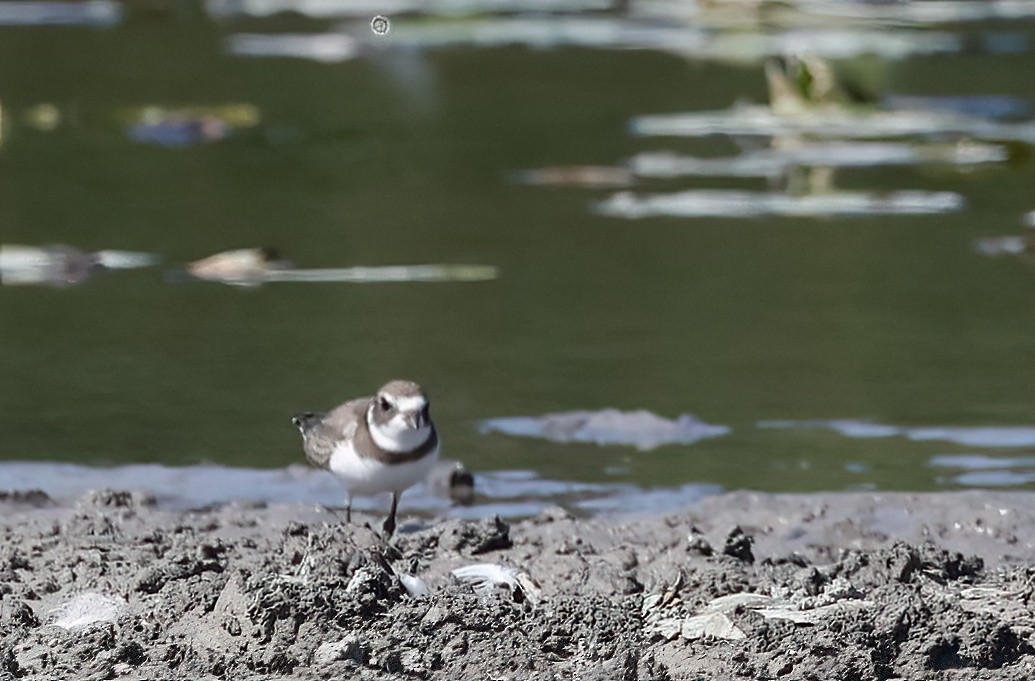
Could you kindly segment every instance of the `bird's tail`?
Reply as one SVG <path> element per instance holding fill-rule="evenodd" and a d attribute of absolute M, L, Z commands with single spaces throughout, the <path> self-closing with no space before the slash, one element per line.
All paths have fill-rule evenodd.
<path fill-rule="evenodd" d="M 292 417 L 292 423 L 299 428 L 300 432 L 304 435 L 315 426 L 323 420 L 325 413 L 311 412 L 305 412 Z"/>

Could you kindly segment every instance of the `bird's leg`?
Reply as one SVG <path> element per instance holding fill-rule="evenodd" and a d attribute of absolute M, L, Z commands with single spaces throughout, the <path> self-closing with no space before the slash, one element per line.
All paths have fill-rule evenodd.
<path fill-rule="evenodd" d="M 351 514 L 352 496 L 351 492 L 347 497 L 345 509 L 346 515 L 346 520 L 347 524 L 351 524 Z"/>
<path fill-rule="evenodd" d="M 387 541 L 393 535 L 396 525 L 396 519 L 397 507 L 400 493 L 396 492 L 393 492 L 390 510 L 388 516 L 384 522 L 383 527 L 383 538 Z"/>

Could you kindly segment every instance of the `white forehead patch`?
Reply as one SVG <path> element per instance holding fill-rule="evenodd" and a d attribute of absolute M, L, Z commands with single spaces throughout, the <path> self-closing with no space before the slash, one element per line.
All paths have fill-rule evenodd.
<path fill-rule="evenodd" d="M 393 400 L 398 410 L 407 412 L 414 411 L 418 411 L 422 409 L 428 404 L 424 397 L 417 395 L 408 396 L 398 397 Z"/>

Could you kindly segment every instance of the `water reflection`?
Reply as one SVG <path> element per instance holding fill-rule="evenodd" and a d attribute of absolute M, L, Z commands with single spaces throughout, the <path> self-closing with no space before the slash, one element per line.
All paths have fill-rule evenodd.
<path fill-rule="evenodd" d="M 601 16 L 543 16 L 525 15 L 467 19 L 444 22 L 395 21 L 388 42 L 389 47 L 438 48 L 457 46 L 496 47 L 520 45 L 535 49 L 548 49 L 568 46 L 597 49 L 653 49 L 686 58 L 751 63 L 773 56 L 796 52 L 807 46 L 808 51 L 828 58 L 849 58 L 872 53 L 897 60 L 913 54 L 926 54 L 958 51 L 961 47 L 960 39 L 950 34 L 931 31 L 920 33 L 891 32 L 865 28 L 833 27 L 818 29 L 789 28 L 781 30 L 770 27 L 754 31 L 727 32 L 714 30 L 696 21 L 669 21 Z"/>
<path fill-rule="evenodd" d="M 1027 109 L 1023 104 L 1012 98 L 980 96 L 964 97 L 885 97 L 879 107 L 874 104 L 879 98 L 837 81 L 829 63 L 812 54 L 769 60 L 764 64 L 769 96 L 769 105 L 737 105 L 729 110 L 641 116 L 631 122 L 632 133 L 643 136 L 701 137 L 711 135 L 746 135 L 780 139 L 817 138 L 849 140 L 899 138 L 929 139 L 965 136 L 970 139 L 1035 143 L 1035 121 L 1011 122 L 999 119 Z"/>
<path fill-rule="evenodd" d="M 599 166 L 560 166 L 554 167 L 516 171 L 511 176 L 511 181 L 520 184 L 550 186 L 578 186 L 592 188 L 610 188 L 627 186 L 635 182 L 634 172 L 621 167 Z"/>
<path fill-rule="evenodd" d="M 496 432 L 513 436 L 542 438 L 556 442 L 573 442 L 633 446 L 642 451 L 650 450 L 666 444 L 691 444 L 704 439 L 720 437 L 730 433 L 729 427 L 704 423 L 692 415 L 684 413 L 672 421 L 644 410 L 625 412 L 613 408 L 594 412 L 580 411 L 550 414 L 538 417 L 506 417 L 484 420 L 478 428 L 483 433 Z"/>
<path fill-rule="evenodd" d="M 931 139 L 964 136 L 970 139 L 1035 143 L 1035 121 L 1011 122 L 1000 119 L 1025 107 L 1011 98 L 990 98 L 985 96 L 928 98 L 914 97 L 884 98 L 880 108 L 871 104 L 872 94 L 852 94 L 854 89 L 837 82 L 829 65 L 814 55 L 766 61 L 765 72 L 769 93 L 769 105 L 737 105 L 728 110 L 641 116 L 633 119 L 630 126 L 633 133 L 642 136 L 702 137 L 711 135 L 754 136 L 781 139 L 813 138 L 851 140 L 901 138 Z M 917 162 L 923 162 L 923 155 L 918 153 Z"/>
<path fill-rule="evenodd" d="M 230 36 L 227 42 L 227 49 L 229 53 L 239 56 L 250 57 L 285 57 L 305 59 L 327 63 L 342 62 L 356 57 L 360 54 L 358 42 L 348 35 L 337 33 L 303 34 L 271 34 L 243 33 Z"/>
<path fill-rule="evenodd" d="M 886 99 L 882 109 L 871 103 L 876 97 L 839 81 L 828 62 L 811 53 L 766 61 L 764 68 L 769 94 L 768 106 L 738 105 L 727 111 L 639 116 L 630 122 L 633 133 L 643 136 L 703 137 L 720 134 L 738 143 L 744 151 L 733 157 L 700 157 L 657 151 L 638 153 L 612 174 L 618 178 L 625 171 L 638 178 L 719 177 L 754 177 L 766 179 L 783 189 L 763 191 L 704 189 L 638 194 L 624 190 L 594 205 L 598 213 L 631 219 L 660 216 L 683 217 L 837 216 L 942 214 L 961 210 L 966 200 L 955 192 L 837 190 L 834 171 L 847 168 L 945 165 L 963 167 L 1006 162 L 1011 157 L 1007 147 L 989 140 L 1035 141 L 1035 122 L 1008 122 L 999 118 L 1023 110 L 1015 99 L 975 97 Z M 567 179 L 554 168 L 518 176 L 554 182 Z M 764 139 L 763 145 L 743 141 L 744 137 Z M 892 109 L 892 103 L 914 107 L 909 109 Z M 964 112 L 988 111 L 987 115 L 972 115 Z M 607 177 L 598 170 L 594 176 Z"/>
<path fill-rule="evenodd" d="M 788 2 L 683 0 L 468 0 L 367 0 L 343 2 L 336 0 L 204 0 L 205 10 L 214 19 L 226 20 L 244 16 L 261 18 L 290 12 L 321 19 L 369 18 L 375 15 L 431 15 L 439 17 L 462 17 L 487 14 L 528 15 L 553 13 L 620 12 L 643 24 L 693 24 L 714 29 L 745 29 L 766 27 L 808 27 L 823 28 L 834 26 L 884 27 L 921 26 L 999 19 L 1014 19 L 1035 16 L 1035 7 L 1027 0 L 926 0 L 922 2 L 838 2 L 834 0 L 792 0 Z"/>
<path fill-rule="evenodd" d="M 172 270 L 167 278 L 170 283 L 183 282 L 183 277 L 238 286 L 252 287 L 271 282 L 319 283 L 324 282 L 372 283 L 413 282 L 476 282 L 496 279 L 499 274 L 498 268 L 486 265 L 438 264 L 308 269 L 296 269 L 291 261 L 283 258 L 274 248 L 242 248 L 223 252 L 186 264 L 182 270 Z M 43 247 L 3 244 L 0 248 L 0 285 L 38 285 L 65 286 L 83 283 L 96 274 L 108 270 L 148 268 L 160 261 L 160 256 L 148 253 L 108 250 L 89 253 L 67 245 L 56 245 Z"/>
<path fill-rule="evenodd" d="M 127 127 L 127 135 L 134 141 L 172 147 L 190 146 L 223 140 L 238 130 L 257 126 L 261 118 L 258 109 L 254 106 L 246 104 L 230 104 L 216 107 L 197 107 L 178 109 L 167 109 L 155 106 L 141 108 Z"/>
<path fill-rule="evenodd" d="M 120 3 L 109 0 L 87 0 L 71 2 L 55 1 L 40 2 L 29 0 L 0 2 L 0 26 L 40 26 L 53 25 L 109 27 L 119 24 L 123 17 L 123 8 Z"/>
<path fill-rule="evenodd" d="M 704 158 L 677 154 L 673 152 L 644 152 L 632 157 L 628 163 L 631 173 L 639 177 L 669 178 L 689 176 L 778 178 L 800 166 L 819 166 L 831 168 L 857 168 L 891 166 L 939 165 L 970 166 L 1004 162 L 1009 158 L 1006 146 L 966 141 L 951 143 L 930 143 L 831 141 L 778 140 L 771 148 L 747 149 L 737 156 Z"/>
<path fill-rule="evenodd" d="M 283 259 L 275 248 L 266 247 L 239 249 L 221 252 L 187 264 L 184 270 L 190 275 L 198 279 L 221 282 L 233 285 L 254 286 L 260 284 L 271 271 L 289 268 L 292 264 L 289 260 Z"/>
<path fill-rule="evenodd" d="M 44 132 L 52 132 L 60 126 L 64 118 L 60 110 L 56 105 L 47 103 L 41 103 L 28 108 L 22 117 L 24 124 L 31 128 Z"/>
<path fill-rule="evenodd" d="M 159 261 L 159 256 L 147 253 L 107 250 L 89 253 L 67 245 L 56 245 L 41 247 L 6 244 L 0 244 L 0 285 L 39 285 L 62 286 L 81 284 L 96 274 L 107 270 L 130 269 L 152 266 Z"/>
<path fill-rule="evenodd" d="M 255 469 L 208 465 L 178 467 L 142 464 L 103 468 L 62 463 L 0 462 L 0 476 L 5 490 L 41 490 L 58 502 L 71 502 L 93 489 L 113 488 L 136 491 L 153 496 L 161 506 L 173 508 L 195 508 L 231 502 L 295 503 L 336 507 L 344 501 L 341 485 L 325 472 L 299 465 L 276 469 Z M 704 496 L 722 491 L 717 485 L 694 484 L 647 489 L 632 484 L 594 483 L 545 479 L 528 470 L 503 470 L 477 474 L 473 482 L 475 492 L 470 504 L 459 503 L 448 495 L 441 495 L 424 483 L 408 493 L 400 508 L 404 514 L 415 513 L 449 517 L 480 518 L 496 514 L 510 518 L 534 515 L 552 506 L 562 506 L 591 513 L 655 513 L 683 507 Z M 375 510 L 381 501 L 375 497 L 356 498 L 352 508 L 359 510 Z"/>
<path fill-rule="evenodd" d="M 344 19 L 346 24 L 328 32 L 316 34 L 255 33 L 234 35 L 227 44 L 230 53 L 251 56 L 286 56 L 337 62 L 379 49 L 438 49 L 457 46 L 493 47 L 519 45 L 540 49 L 572 46 L 605 50 L 652 49 L 688 58 L 751 63 L 770 57 L 803 52 L 840 59 L 872 54 L 896 60 L 912 55 L 955 52 L 964 48 L 959 36 L 927 27 L 937 21 L 917 15 L 894 20 L 894 29 L 877 16 L 864 16 L 840 11 L 841 3 L 737 3 L 586 0 L 448 0 L 343 3 L 332 0 L 206 0 L 206 11 L 216 21 L 268 17 L 291 12 L 318 19 Z M 371 30 L 371 17 L 391 14 L 392 30 L 384 34 Z M 958 20 L 981 19 L 977 11 L 961 11 Z M 903 24 L 911 22 L 924 25 L 924 30 L 903 30 Z M 909 8 L 916 3 L 900 3 Z"/>
<path fill-rule="evenodd" d="M 1020 256 L 1029 255 L 1035 252 L 1035 233 L 988 237 L 980 237 L 973 242 L 974 251 L 981 255 L 994 257 L 999 256 Z M 1022 217 L 1022 223 L 1029 228 L 1035 228 L 1035 211 Z"/>
<path fill-rule="evenodd" d="M 255 105 L 240 103 L 231 103 L 222 105 L 170 108 L 154 105 L 118 110 L 104 115 L 102 119 L 113 119 L 123 126 L 128 137 L 133 141 L 170 147 L 190 146 L 221 141 L 242 130 L 256 127 L 261 122 L 261 114 Z M 15 118 L 21 126 L 42 132 L 53 132 L 63 125 L 73 127 L 83 139 L 88 139 L 92 133 L 106 126 L 107 120 L 100 124 L 94 119 L 87 119 L 85 126 L 82 114 L 75 106 L 60 107 L 54 103 L 44 102 L 29 106 L 15 113 L 0 109 L 0 143 Z"/>
<path fill-rule="evenodd" d="M 949 479 L 952 483 L 963 486 L 988 487 L 1020 486 L 1035 482 L 1035 457 L 996 457 L 974 454 L 965 455 L 941 455 L 932 457 L 929 462 L 930 466 L 948 471 L 959 470 Z"/>
<path fill-rule="evenodd" d="M 686 0 L 644 0 L 631 3 L 635 14 L 656 19 L 665 18 L 685 21 L 693 19 L 710 26 L 730 29 L 757 26 L 761 24 L 819 26 L 847 24 L 881 26 L 888 30 L 900 30 L 907 25 L 930 25 L 1035 16 L 1035 7 L 1027 0 L 938 0 L 906 1 L 890 3 L 880 1 L 798 0 L 776 3 L 763 0 Z"/>
<path fill-rule="evenodd" d="M 1030 110 L 1029 103 L 1016 97 L 997 95 L 943 96 L 925 96 L 894 94 L 883 97 L 882 101 L 884 106 L 892 110 L 910 110 L 951 112 L 962 116 L 999 119 L 1019 118 L 1028 114 Z"/>
<path fill-rule="evenodd" d="M 1010 123 L 934 110 L 887 110 L 869 111 L 834 109 L 810 110 L 790 116 L 781 114 L 767 107 L 739 106 L 723 111 L 643 116 L 635 118 L 631 124 L 632 133 L 643 136 L 704 137 L 711 135 L 738 135 L 767 137 L 801 135 L 828 138 L 854 139 L 964 135 L 979 139 L 1035 143 L 1035 122 Z"/>
<path fill-rule="evenodd" d="M 484 265 L 448 264 L 434 264 L 364 267 L 296 269 L 291 261 L 282 258 L 277 250 L 270 248 L 249 248 L 222 252 L 188 264 L 184 271 L 194 278 L 239 286 L 256 286 L 263 283 L 280 282 L 312 283 L 331 282 L 360 283 L 421 282 L 476 282 L 496 279 L 499 274 L 497 267 Z"/>
<path fill-rule="evenodd" d="M 811 420 L 797 421 L 791 420 L 761 421 L 757 424 L 759 428 L 778 429 L 827 429 L 852 438 L 869 438 L 902 437 L 915 441 L 943 441 L 968 446 L 979 446 L 993 448 L 1035 447 L 1035 426 L 951 426 L 905 427 L 847 419 L 832 420 Z"/>
<path fill-rule="evenodd" d="M 4 30 L 6 109 L 0 122 L 5 174 L 2 222 L 32 244 L 60 240 L 118 244 L 121 232 L 184 261 L 232 244 L 292 243 L 299 260 L 337 264 L 461 259 L 495 262 L 519 274 L 491 287 L 448 287 L 447 295 L 404 287 L 349 292 L 350 315 L 325 314 L 340 299 L 338 287 L 281 287 L 238 298 L 207 284 L 163 289 L 159 277 L 138 277 L 132 291 L 103 286 L 51 299 L 49 315 L 31 315 L 36 295 L 7 295 L 20 334 L 7 334 L 3 438 L 15 455 L 193 462 L 203 458 L 279 467 L 288 455 L 259 414 L 280 412 L 279 399 L 331 382 L 325 366 L 340 366 L 350 380 L 392 362 L 413 362 L 457 397 L 448 416 L 457 424 L 494 414 L 535 413 L 592 403 L 606 377 L 632 401 L 669 415 L 705 397 L 718 423 L 746 423 L 772 408 L 771 386 L 785 387 L 788 413 L 890 413 L 907 420 L 913 407 L 875 376 L 908 375 L 937 393 L 942 413 L 963 413 L 985 382 L 1006 384 L 991 400 L 1025 405 L 1024 388 L 1009 381 L 1030 366 L 1024 352 L 991 354 L 1029 331 L 1020 283 L 1003 267 L 995 291 L 975 273 L 988 263 L 948 258 L 999 214 L 1018 213 L 1031 168 L 1005 160 L 1035 134 L 1021 97 L 1031 95 L 1022 60 L 982 52 L 1024 48 L 1032 27 L 929 25 L 937 4 L 890 3 L 860 8 L 839 2 L 758 2 L 494 0 L 207 0 L 208 17 L 175 17 L 130 4 L 134 17 L 122 30 Z M 195 279 L 237 286 L 298 282 L 475 281 L 498 277 L 495 266 L 434 265 L 305 269 L 262 249 L 242 249 L 183 265 Z M 726 426 L 695 422 L 712 437 L 708 467 L 682 466 L 676 476 L 759 486 L 830 485 L 865 471 L 836 459 L 826 480 L 818 465 L 769 478 L 752 457 L 785 438 L 774 430 L 721 438 Z M 949 213 L 963 206 L 965 194 L 972 211 L 897 231 L 898 220 L 859 220 L 777 236 L 758 222 L 743 230 L 626 229 L 588 213 L 590 199 L 612 215 L 846 215 Z M 556 477 L 607 474 L 665 483 L 673 474 L 665 457 L 629 457 L 636 465 L 614 465 L 624 450 L 598 450 L 599 469 L 553 462 L 556 446 L 456 431 L 458 447 L 492 466 L 536 459 Z M 68 285 L 104 269 L 102 261 L 39 249 L 34 255 L 3 253 L 2 282 Z M 574 425 L 555 414 L 506 426 L 536 436 L 653 446 L 628 429 Z M 909 89 L 949 94 L 941 99 L 859 93 L 811 55 L 852 56 L 877 55 L 845 65 Z M 540 505 L 547 480 L 478 476 L 483 503 Z M 792 56 L 767 65 L 769 104 L 725 107 L 755 92 L 763 74 L 703 62 Z M 57 327 L 78 312 L 77 299 L 106 327 L 83 316 L 84 341 L 71 349 Z M 887 425 L 882 458 L 913 450 L 918 433 Z M 62 429 L 34 431 L 30 414 L 61 399 Z M 589 191 L 500 188 L 508 169 L 548 165 L 511 178 L 528 184 L 581 187 Z M 604 505 L 621 494 L 558 483 L 561 494 Z M 930 470 L 891 480 L 873 455 L 877 484 L 930 485 Z M 970 82 L 1018 97 L 951 97 Z M 626 120 L 636 135 L 721 135 L 721 140 L 624 138 Z M 11 121 L 40 132 L 67 127 L 67 134 L 2 136 Z M 536 48 L 583 47 L 548 54 L 479 48 L 514 44 Z M 371 16 L 390 14 L 391 31 L 380 38 L 371 31 Z M 253 144 L 219 144 L 262 124 Z M 956 55 L 889 65 L 889 59 L 964 51 Z M 960 318 L 982 320 L 956 344 Z M 112 113 L 128 101 L 173 103 Z M 172 153 L 127 143 L 126 136 L 143 144 L 197 149 Z M 255 101 L 237 114 L 218 106 L 221 101 Z M 925 171 L 856 172 L 847 169 L 890 166 Z M 952 9 L 973 18 L 979 5 L 957 1 Z M 313 353 L 296 351 L 314 338 L 331 338 Z M 197 303 L 197 316 L 182 324 L 184 302 Z M 243 430 L 258 435 L 246 448 L 234 439 Z M 1020 11 L 984 2 L 981 12 Z M 141 386 L 141 367 L 159 379 Z M 196 95 L 207 107 L 177 105 Z M 992 172 L 955 171 L 998 164 Z M 844 460 L 859 454 L 844 440 Z"/>
<path fill-rule="evenodd" d="M 981 255 L 989 256 L 1016 255 L 1022 255 L 1030 253 L 1033 247 L 1031 238 L 1025 235 L 1010 235 L 997 237 L 983 237 L 974 241 L 974 250 Z"/>
<path fill-rule="evenodd" d="M 608 10 L 616 4 L 611 0 L 350 0 L 346 2 L 339 0 L 205 0 L 205 7 L 210 16 L 219 19 L 229 19 L 242 16 L 263 17 L 281 13 L 291 12 L 322 19 L 368 17 L 377 15 L 428 14 L 443 16 L 493 12 L 573 12 L 589 10 Z"/>
<path fill-rule="evenodd" d="M 806 13 L 818 16 L 826 16 L 841 21 L 863 21 L 878 24 L 900 23 L 905 22 L 919 24 L 940 24 L 958 22 L 972 22 L 993 19 L 1017 19 L 1035 16 L 1035 4 L 1027 0 L 927 0 L 920 2 L 900 2 L 896 3 L 872 2 L 836 2 L 828 1 L 791 4 L 803 9 Z"/>
<path fill-rule="evenodd" d="M 495 266 L 471 264 L 425 264 L 419 265 L 381 266 L 372 267 L 362 266 L 343 268 L 303 269 L 296 270 L 288 269 L 268 271 L 262 279 L 267 282 L 312 282 L 384 283 L 395 282 L 471 282 L 488 281 L 498 278 L 499 270 Z"/>
<path fill-rule="evenodd" d="M 757 192 L 730 190 L 690 190 L 681 192 L 639 195 L 629 192 L 621 192 L 595 205 L 599 213 L 610 216 L 633 219 L 659 216 L 680 217 L 729 217 L 734 218 L 773 216 L 816 217 L 835 215 L 850 216 L 900 214 L 918 215 L 946 213 L 960 210 L 964 204 L 964 197 L 952 192 L 901 191 L 897 192 L 858 192 L 832 191 L 815 195 L 798 196 L 777 192 Z"/>

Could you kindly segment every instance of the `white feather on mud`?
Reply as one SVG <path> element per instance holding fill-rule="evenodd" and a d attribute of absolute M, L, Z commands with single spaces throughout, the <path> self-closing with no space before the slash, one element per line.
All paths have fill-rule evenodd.
<path fill-rule="evenodd" d="M 493 563 L 481 563 L 454 569 L 451 573 L 459 581 L 469 584 L 480 597 L 487 598 L 501 588 L 509 591 L 516 596 L 519 594 L 535 605 L 542 599 L 542 592 L 540 588 L 528 574 L 512 567 Z"/>
<path fill-rule="evenodd" d="M 404 588 L 411 597 L 418 598 L 426 596 L 430 594 L 430 590 L 424 580 L 417 576 L 402 572 L 394 571 L 397 577 Z"/>
<path fill-rule="evenodd" d="M 97 592 L 84 592 L 51 611 L 55 616 L 53 625 L 69 630 L 84 628 L 99 623 L 114 622 L 118 615 L 125 605 L 125 601 L 119 598 L 107 596 Z"/>
<path fill-rule="evenodd" d="M 692 615 L 687 616 L 685 605 L 678 595 L 683 585 L 681 578 L 661 593 L 650 594 L 645 597 L 641 608 L 647 631 L 669 640 L 681 637 L 687 640 L 708 639 L 740 640 L 747 637 L 744 631 L 733 623 L 730 614 L 742 610 L 752 611 L 767 619 L 790 621 L 800 625 L 813 625 L 825 618 L 849 610 L 866 610 L 875 606 L 873 602 L 862 598 L 863 594 L 844 578 L 834 578 L 817 596 L 802 596 L 781 591 L 769 595 L 749 592 L 741 592 L 715 598 Z"/>

